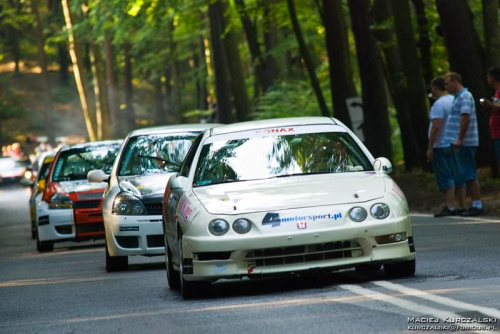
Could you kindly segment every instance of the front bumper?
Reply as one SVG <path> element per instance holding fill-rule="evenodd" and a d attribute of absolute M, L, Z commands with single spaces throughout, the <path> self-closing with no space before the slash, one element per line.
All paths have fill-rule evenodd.
<path fill-rule="evenodd" d="M 380 264 L 400 262 L 415 259 L 415 253 L 410 220 L 405 216 L 374 224 L 350 224 L 350 226 L 340 226 L 319 231 L 298 232 L 259 236 L 258 242 L 255 237 L 245 236 L 239 236 L 235 238 L 211 237 L 195 237 L 188 234 L 183 236 L 183 251 L 185 257 L 183 261 L 184 279 L 190 281 L 206 280 L 213 281 L 222 278 L 235 278 L 247 276 L 257 276 L 321 270 L 335 270 L 353 267 L 363 264 Z M 405 232 L 406 240 L 384 244 L 377 243 L 375 237 Z"/>
<path fill-rule="evenodd" d="M 104 213 L 104 217 L 106 234 L 106 239 L 108 250 L 110 256 L 123 256 L 144 255 L 149 256 L 160 255 L 164 255 L 165 251 L 163 234 L 162 219 L 161 215 L 133 216 L 123 216 Z"/>
<path fill-rule="evenodd" d="M 104 229 L 102 219 L 102 214 L 100 208 L 80 209 L 50 209 L 47 202 L 41 201 L 37 206 L 37 224 L 39 239 L 41 242 L 48 241 L 54 242 L 67 241 L 80 241 L 94 239 L 102 239 L 104 236 Z"/>

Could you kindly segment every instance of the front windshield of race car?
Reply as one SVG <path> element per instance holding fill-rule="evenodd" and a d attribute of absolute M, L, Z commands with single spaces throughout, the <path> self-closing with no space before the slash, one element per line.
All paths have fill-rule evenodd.
<path fill-rule="evenodd" d="M 193 183 L 195 187 L 229 182 L 255 180 L 301 175 L 354 172 L 373 170 L 369 159 L 349 134 L 342 132 L 323 132 L 288 135 L 277 135 L 217 141 L 203 145 Z"/>
<path fill-rule="evenodd" d="M 200 133 L 190 133 L 154 135 L 142 135 L 131 138 L 128 143 L 123 152 L 118 171 L 118 176 L 127 176 L 177 172 L 179 169 L 187 153 L 193 142 Z"/>
<path fill-rule="evenodd" d="M 117 143 L 115 144 L 109 144 L 98 146 L 90 146 L 82 148 L 75 148 L 61 152 L 55 164 L 52 180 L 57 182 L 60 181 L 86 180 L 88 172 L 95 169 L 99 169 L 109 174 L 111 170 L 121 144 Z"/>

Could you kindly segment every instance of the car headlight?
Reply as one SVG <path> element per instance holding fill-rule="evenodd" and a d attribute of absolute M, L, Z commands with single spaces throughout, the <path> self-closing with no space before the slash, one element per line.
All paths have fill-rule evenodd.
<path fill-rule="evenodd" d="M 142 215 L 146 214 L 146 210 L 142 202 L 136 197 L 131 194 L 125 193 L 119 193 L 116 197 L 113 203 L 112 214 L 121 215 Z"/>
<path fill-rule="evenodd" d="M 221 236 L 227 233 L 229 229 L 229 225 L 225 220 L 219 219 L 215 219 L 209 223 L 209 232 L 216 236 Z"/>
<path fill-rule="evenodd" d="M 237 219 L 237 220 L 233 222 L 232 227 L 235 232 L 239 234 L 244 234 L 248 233 L 251 229 L 252 225 L 250 221 L 246 219 Z"/>
<path fill-rule="evenodd" d="M 59 193 L 56 193 L 51 196 L 49 204 L 50 209 L 70 209 L 73 207 L 73 203 L 71 199 L 67 196 L 63 194 Z"/>
<path fill-rule="evenodd" d="M 354 207 L 349 211 L 349 215 L 350 219 L 356 222 L 360 222 L 365 220 L 367 217 L 367 212 L 364 208 L 360 207 Z"/>
<path fill-rule="evenodd" d="M 371 207 L 370 212 L 372 216 L 373 217 L 377 219 L 384 219 L 388 217 L 390 213 L 390 209 L 388 205 L 384 203 L 378 203 L 376 204 L 375 204 Z"/>

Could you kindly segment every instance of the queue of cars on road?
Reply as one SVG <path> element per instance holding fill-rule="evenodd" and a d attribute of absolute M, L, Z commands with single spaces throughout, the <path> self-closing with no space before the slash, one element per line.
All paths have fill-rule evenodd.
<path fill-rule="evenodd" d="M 43 171 L 43 162 L 34 189 L 33 204 L 36 208 L 32 220 L 37 229 L 33 232 L 39 251 L 51 251 L 54 243 L 60 241 L 105 238 L 105 262 L 107 271 L 127 270 L 129 256 L 153 256 L 165 254 L 167 283 L 170 288 L 178 290 L 184 298 L 191 298 L 217 280 L 308 274 L 351 268 L 358 270 L 377 270 L 383 267 L 387 277 L 412 276 L 415 272 L 415 249 L 407 201 L 402 191 L 388 175 L 392 170 L 391 162 L 382 157 L 375 159 L 361 141 L 340 120 L 324 117 L 300 117 L 247 122 L 225 125 L 214 124 L 178 125 L 140 129 L 131 132 L 123 141 L 88 143 L 63 148 L 47 158 L 48 172 Z"/>

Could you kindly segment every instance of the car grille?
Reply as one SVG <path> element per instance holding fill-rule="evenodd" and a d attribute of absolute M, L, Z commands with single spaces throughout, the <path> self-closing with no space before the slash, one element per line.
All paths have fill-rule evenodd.
<path fill-rule="evenodd" d="M 160 247 L 164 247 L 164 239 L 163 235 L 148 235 L 147 238 L 147 247 L 150 248 Z"/>
<path fill-rule="evenodd" d="M 275 266 L 311 262 L 324 261 L 347 258 L 359 257 L 364 255 L 363 249 L 359 243 L 355 241 L 338 241 L 335 242 L 307 245 L 276 248 L 270 248 L 253 250 L 248 252 L 246 256 L 246 261 L 254 261 L 256 266 Z"/>
<path fill-rule="evenodd" d="M 97 208 L 100 206 L 101 200 L 99 199 L 100 200 L 81 201 L 75 201 L 73 205 L 75 209 L 90 208 Z"/>
<path fill-rule="evenodd" d="M 148 215 L 162 215 L 162 203 L 146 203 L 145 206 L 146 210 Z"/>

